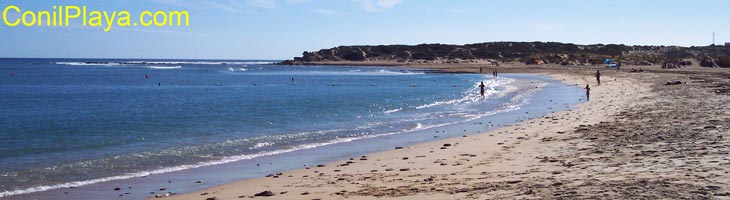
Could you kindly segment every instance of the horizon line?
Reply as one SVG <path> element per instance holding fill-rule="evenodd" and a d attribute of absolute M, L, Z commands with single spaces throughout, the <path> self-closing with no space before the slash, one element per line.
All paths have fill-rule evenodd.
<path fill-rule="evenodd" d="M 595 45 L 613 45 L 636 46 L 645 46 L 668 47 L 680 47 L 687 48 L 698 47 L 727 46 L 723 44 L 730 43 L 730 42 L 720 42 L 720 44 L 710 44 L 702 46 L 698 45 L 685 46 L 681 45 L 649 45 L 633 44 L 611 43 L 600 43 L 586 44 L 566 42 L 546 41 L 491 41 L 487 42 L 465 43 L 462 44 L 444 43 L 437 43 L 439 42 L 431 43 L 407 44 L 379 44 L 375 45 L 371 44 L 356 44 L 340 45 L 328 48 L 324 48 L 317 50 L 310 51 L 305 49 L 305 52 L 316 52 L 316 51 L 346 46 L 388 46 L 403 45 L 407 46 L 428 45 L 455 45 L 460 46 L 477 44 L 488 43 L 504 43 L 508 42 L 525 43 L 541 42 L 542 43 L 553 43 L 568 44 L 588 46 Z M 250 60 L 273 61 L 285 61 L 301 55 L 298 55 L 283 59 L 259 58 L 254 59 L 250 58 L 141 58 L 119 57 L 115 58 L 111 57 L 6 57 L 0 56 L 0 59 L 138 59 L 145 60 L 143 59 L 166 60 Z"/>

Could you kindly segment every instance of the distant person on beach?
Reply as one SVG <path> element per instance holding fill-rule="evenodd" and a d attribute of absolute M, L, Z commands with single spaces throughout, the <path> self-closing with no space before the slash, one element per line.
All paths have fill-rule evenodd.
<path fill-rule="evenodd" d="M 492 75 L 494 76 L 492 77 L 497 77 L 498 75 L 498 73 L 496 69 L 494 69 Z"/>
<path fill-rule="evenodd" d="M 590 97 L 590 90 L 591 90 L 589 86 L 590 85 L 586 85 L 585 87 L 586 93 L 586 101 L 589 101 Z"/>
<path fill-rule="evenodd" d="M 479 69 L 479 73 L 482 74 L 483 72 L 483 67 L 480 67 Z"/>
<path fill-rule="evenodd" d="M 597 82 L 598 86 L 599 85 L 601 84 L 600 79 L 600 77 L 601 75 L 599 70 L 597 70 L 595 75 Z"/>
<path fill-rule="evenodd" d="M 483 82 L 484 81 L 482 81 L 479 86 L 480 90 L 480 94 L 482 98 L 483 97 L 485 96 L 485 86 Z"/>

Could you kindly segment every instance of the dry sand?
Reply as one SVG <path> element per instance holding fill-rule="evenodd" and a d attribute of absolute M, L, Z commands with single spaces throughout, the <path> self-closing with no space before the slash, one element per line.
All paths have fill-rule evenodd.
<path fill-rule="evenodd" d="M 730 112 L 727 108 L 730 103 L 730 75 L 718 69 L 653 70 L 642 73 L 628 73 L 624 71 L 603 71 L 602 85 L 596 85 L 593 77 L 594 69 L 581 69 L 570 67 L 548 66 L 539 68 L 524 69 L 520 72 L 547 73 L 567 83 L 581 85 L 590 84 L 592 89 L 591 101 L 577 105 L 571 110 L 558 112 L 481 134 L 447 139 L 381 152 L 304 169 L 284 172 L 272 176 L 227 184 L 192 193 L 171 196 L 164 199 L 234 199 L 245 198 L 268 199 L 372 199 L 377 197 L 387 199 L 496 199 L 511 198 L 542 199 L 562 198 L 643 199 L 676 198 L 702 199 L 709 198 L 730 199 Z M 685 85 L 663 85 L 667 80 L 681 80 Z M 459 70 L 475 71 L 479 67 L 466 66 Z M 270 191 L 270 197 L 254 196 L 264 191 Z M 501 71 L 514 71 L 516 67 L 502 66 Z"/>

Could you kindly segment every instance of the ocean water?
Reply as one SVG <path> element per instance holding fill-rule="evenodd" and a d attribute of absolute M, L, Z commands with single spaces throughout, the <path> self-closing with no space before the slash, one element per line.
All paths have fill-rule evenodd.
<path fill-rule="evenodd" d="M 578 101 L 579 88 L 564 85 L 546 77 L 529 75 L 508 75 L 498 78 L 477 74 L 440 74 L 405 68 L 322 66 L 290 66 L 272 65 L 272 61 L 250 60 L 237 61 L 161 60 L 20 59 L 0 59 L 0 174 L 0 197 L 128 179 L 256 159 L 263 159 L 281 154 L 324 148 L 369 139 L 430 133 L 436 130 L 475 124 L 493 116 L 509 116 L 511 122 L 523 117 L 505 113 L 522 113 L 521 109 L 542 104 L 531 116 L 564 109 Z M 486 97 L 480 97 L 477 86 L 482 80 L 486 86 Z M 478 132 L 493 128 L 494 124 L 484 124 L 471 132 Z M 417 142 L 405 137 L 400 143 Z M 546 99 L 561 94 L 566 98 Z"/>

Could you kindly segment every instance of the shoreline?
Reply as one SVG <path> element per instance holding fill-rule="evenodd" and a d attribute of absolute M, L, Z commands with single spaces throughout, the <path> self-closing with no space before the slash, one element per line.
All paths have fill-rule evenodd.
<path fill-rule="evenodd" d="M 171 196 L 165 199 L 194 199 L 207 198 L 230 199 L 252 197 L 262 192 L 269 191 L 278 199 L 318 198 L 323 199 L 339 198 L 396 197 L 411 197 L 413 185 L 400 188 L 390 188 L 381 192 L 382 187 L 387 187 L 388 183 L 377 187 L 369 186 L 364 189 L 358 186 L 365 184 L 375 184 L 371 182 L 388 182 L 386 177 L 401 177 L 401 179 L 420 177 L 431 182 L 440 177 L 459 176 L 459 172 L 478 166 L 486 165 L 486 161 L 473 164 L 472 160 L 488 157 L 505 149 L 510 149 L 525 142 L 533 142 L 539 137 L 547 138 L 569 130 L 562 121 L 557 127 L 531 126 L 545 115 L 536 118 L 478 134 L 460 138 L 450 138 L 404 147 L 373 153 L 362 157 L 328 163 L 315 167 L 302 168 L 273 175 L 268 177 L 243 180 L 213 187 L 197 192 Z M 576 110 L 560 111 L 546 116 L 579 116 L 587 115 L 591 109 L 585 107 L 599 107 L 596 102 L 602 102 L 606 100 L 597 100 L 593 102 L 585 102 L 573 105 Z M 623 102 L 611 104 L 621 106 L 629 101 L 617 97 L 627 97 L 614 90 L 609 90 L 609 86 L 621 82 L 621 85 L 629 85 L 622 80 L 615 83 L 606 83 L 598 88 L 593 88 L 595 94 L 602 94 L 597 98 L 612 96 L 611 102 L 621 100 Z M 555 79 L 571 85 L 587 83 L 586 77 L 574 74 L 546 73 Z M 602 117 L 593 117 L 580 123 L 593 124 L 608 119 L 609 114 Z M 534 133 L 542 128 L 554 129 L 561 127 L 561 131 L 555 131 L 551 134 L 542 134 Z M 501 141 L 484 148 L 477 141 Z M 525 129 L 526 133 L 515 136 L 519 129 Z M 430 191 L 446 191 L 446 188 L 436 188 Z M 442 196 L 437 199 L 448 198 L 459 198 L 454 196 Z M 416 195 L 431 192 L 417 190 Z M 341 185 L 342 181 L 350 184 L 345 186 Z M 481 152 L 467 151 L 472 148 Z M 446 172 L 439 168 L 448 168 Z M 415 66 L 398 66 L 413 68 Z M 419 185 L 424 182 L 416 180 Z M 606 110 L 604 106 L 598 110 Z M 577 124 L 569 124 L 570 128 Z M 461 166 L 469 166 L 463 170 Z M 633 97 L 639 97 L 633 93 Z M 397 195 L 391 195 L 394 191 Z M 544 75 L 545 73 L 534 73 Z"/>
<path fill-rule="evenodd" d="M 693 67 L 682 69 L 663 70 L 656 67 L 644 68 L 644 73 L 633 73 L 626 70 L 602 70 L 604 85 L 596 87 L 592 75 L 598 67 L 585 68 L 548 65 L 533 67 L 518 64 L 500 67 L 501 74 L 512 72 L 550 76 L 567 84 L 591 84 L 593 102 L 572 105 L 573 109 L 542 115 L 479 134 L 408 145 L 386 145 L 388 149 L 365 154 L 367 159 L 361 160 L 359 155 L 353 155 L 352 159 L 329 162 L 320 167 L 313 165 L 286 170 L 259 169 L 272 174 L 266 177 L 244 178 L 228 183 L 200 179 L 207 183 L 182 190 L 192 192 L 164 197 L 175 199 L 217 199 L 262 198 L 255 194 L 273 195 L 272 199 L 370 199 L 376 197 L 409 199 L 416 198 L 436 199 L 493 198 L 607 198 L 707 198 L 730 199 L 730 178 L 726 169 L 730 162 L 726 155 L 730 154 L 730 112 L 725 107 L 730 104 L 730 70 Z M 95 194 L 118 193 L 106 190 L 138 180 L 129 180 L 110 184 L 96 184 L 90 187 L 72 188 L 43 192 L 47 195 L 82 190 L 96 190 Z M 184 180 L 172 178 L 183 173 L 171 173 L 164 176 L 148 177 L 144 181 L 181 181 L 192 183 L 197 176 L 188 176 Z M 456 67 L 449 65 L 440 67 L 463 73 L 473 73 L 479 65 Z M 212 170 L 231 169 L 248 165 L 230 166 L 191 171 L 200 175 L 208 173 Z M 9 199 L 32 198 L 45 198 L 40 192 L 29 195 L 8 196 Z M 168 184 L 148 183 L 155 191 L 159 186 L 180 189 Z M 681 85 L 665 85 L 664 82 L 681 80 Z M 400 67 L 431 69 L 429 65 Z M 85 199 L 91 196 L 76 193 L 74 198 Z M 242 171 L 237 169 L 227 173 L 235 177 Z M 279 158 L 295 158 L 296 154 Z"/>
<path fill-rule="evenodd" d="M 323 166 L 285 172 L 273 177 L 243 180 L 169 198 L 176 199 L 209 199 L 265 198 L 272 194 L 271 199 L 361 199 L 383 198 L 392 199 L 502 199 L 509 198 L 542 199 L 564 198 L 575 199 L 730 199 L 730 173 L 726 170 L 730 163 L 730 112 L 726 106 L 730 104 L 730 70 L 695 66 L 678 69 L 662 69 L 658 66 L 628 66 L 620 70 L 602 70 L 604 85 L 596 87 L 592 74 L 599 68 L 565 67 L 550 65 L 527 69 L 522 65 L 515 65 L 499 71 L 530 73 L 546 73 L 569 83 L 580 84 L 589 83 L 592 87 L 593 101 L 576 105 L 575 109 L 550 114 L 496 130 L 468 137 L 440 140 L 366 155 L 367 160 L 352 159 L 329 163 Z M 465 67 L 457 70 L 475 71 L 478 67 Z M 644 72 L 630 72 L 631 68 L 644 70 Z M 667 84 L 678 81 L 682 84 Z"/>
<path fill-rule="evenodd" d="M 77 199 L 84 199 L 90 196 L 98 196 L 108 198 L 124 194 L 124 198 L 142 198 L 149 197 L 148 192 L 154 191 L 158 194 L 163 194 L 167 192 L 189 192 L 224 183 L 244 179 L 261 177 L 268 173 L 274 173 L 281 171 L 295 169 L 302 166 L 301 163 L 307 163 L 312 164 L 333 161 L 337 159 L 319 159 L 301 162 L 307 159 L 301 159 L 290 167 L 282 167 L 287 162 L 280 162 L 273 158 L 275 170 L 265 169 L 269 166 L 259 168 L 255 166 L 256 162 L 269 163 L 271 159 L 267 158 L 248 161 L 237 161 L 232 163 L 180 171 L 175 171 L 159 174 L 146 174 L 139 177 L 108 181 L 87 185 L 61 185 L 58 189 L 7 196 L 8 199 L 44 199 L 58 195 L 63 195 L 68 198 Z M 436 139 L 430 139 L 432 131 L 420 131 L 419 136 L 389 136 L 378 139 L 365 139 L 371 142 L 385 143 L 391 145 L 379 145 L 376 149 L 364 150 L 359 149 L 355 151 L 357 155 L 391 149 L 392 146 L 419 143 Z M 461 128 L 468 129 L 470 135 L 485 129 L 474 127 L 468 122 L 462 122 L 452 127 L 444 127 L 450 134 L 436 134 L 445 137 L 453 137 L 460 136 Z M 538 114 L 522 115 L 517 111 L 507 111 L 497 115 L 501 119 L 491 120 L 496 123 L 505 124 L 515 123 L 511 120 L 517 120 L 522 116 L 539 116 Z M 267 172 L 263 174 L 259 173 L 251 176 L 242 170 L 237 170 L 229 172 L 217 172 L 205 174 L 211 170 L 216 171 L 228 168 L 237 168 L 239 167 L 248 167 L 252 170 Z M 551 77 L 526 75 L 521 74 L 511 78 L 522 78 L 526 80 L 547 80 Z M 331 145 L 335 146 L 344 146 L 344 148 L 336 147 L 326 149 L 349 152 L 348 146 L 354 145 L 349 141 L 347 145 Z M 284 153 L 284 156 L 270 156 L 274 158 L 286 158 L 295 155 L 308 155 L 304 153 Z M 234 180 L 219 180 L 213 177 L 222 175 L 236 177 Z M 550 104 L 556 108 L 561 107 L 559 103 L 564 101 L 560 100 Z M 526 105 L 525 110 L 541 107 L 539 106 Z M 552 91 L 567 86 L 555 84 L 558 88 L 550 87 Z M 305 150 L 301 152 L 317 153 L 321 150 Z M 192 184 L 197 180 L 203 180 L 206 184 Z M 355 155 L 340 155 L 339 159 Z M 157 191 L 158 188 L 166 188 L 166 191 Z M 544 94 L 556 94 L 553 92 L 540 92 Z M 539 102 L 549 103 L 545 100 L 535 100 Z M 120 190 L 110 190 L 115 188 L 120 188 Z M 409 142 L 412 138 L 417 140 Z M 572 105 L 574 102 L 566 102 Z M 357 143 L 368 143 L 366 142 L 353 142 Z"/>

